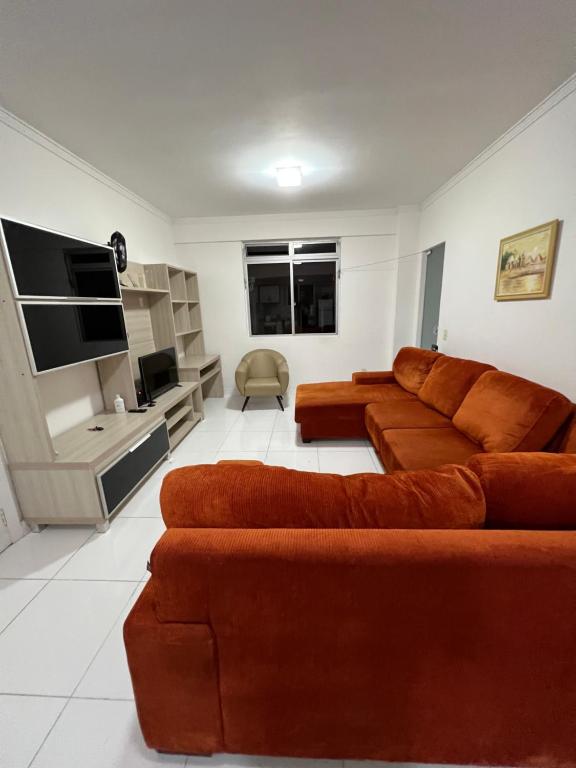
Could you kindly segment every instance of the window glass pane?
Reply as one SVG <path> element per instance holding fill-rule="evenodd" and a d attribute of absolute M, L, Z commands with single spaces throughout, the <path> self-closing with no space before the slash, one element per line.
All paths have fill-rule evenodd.
<path fill-rule="evenodd" d="M 291 322 L 290 263 L 259 263 L 247 265 L 248 283 L 251 325 L 252 335 L 288 334 L 292 333 Z"/>
<path fill-rule="evenodd" d="M 264 244 L 246 245 L 246 256 L 264 256 L 287 255 L 289 254 L 289 243 L 272 243 L 270 244 Z"/>
<path fill-rule="evenodd" d="M 296 333 L 334 333 L 336 329 L 335 314 L 336 286 L 336 263 L 332 261 L 307 261 L 293 264 L 294 274 L 295 327 Z"/>
<path fill-rule="evenodd" d="M 294 248 L 294 255 L 315 254 L 323 254 L 336 253 L 336 242 L 313 242 L 311 243 L 304 243 Z"/>

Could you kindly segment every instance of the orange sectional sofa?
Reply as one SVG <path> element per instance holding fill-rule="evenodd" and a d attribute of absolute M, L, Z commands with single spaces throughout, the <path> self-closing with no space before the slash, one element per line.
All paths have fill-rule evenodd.
<path fill-rule="evenodd" d="M 316 439 L 369 437 L 388 471 L 433 468 L 448 463 L 464 464 L 471 456 L 482 452 L 553 451 L 573 451 L 576 438 L 574 407 L 568 399 L 558 392 L 476 361 L 455 358 L 432 351 L 408 347 L 400 350 L 394 362 L 392 371 L 354 373 L 351 382 L 335 382 L 301 385 L 297 388 L 295 418 L 300 425 L 302 439 L 307 442 Z"/>
<path fill-rule="evenodd" d="M 193 754 L 224 752 L 279 756 L 561 768 L 576 765 L 574 714 L 576 707 L 576 504 L 576 456 L 567 453 L 479 453 L 463 465 L 385 475 L 322 475 L 266 466 L 197 466 L 174 470 L 164 479 L 160 505 L 167 529 L 152 553 L 150 579 L 126 621 L 124 635 L 140 725 L 147 745 L 160 751 Z M 429 428 L 449 432 L 451 427 Z"/>

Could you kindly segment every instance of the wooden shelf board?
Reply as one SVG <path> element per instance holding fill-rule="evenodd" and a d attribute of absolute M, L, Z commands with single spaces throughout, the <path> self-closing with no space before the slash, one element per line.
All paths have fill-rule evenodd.
<path fill-rule="evenodd" d="M 217 361 L 219 358 L 219 354 L 205 354 L 203 355 L 190 355 L 179 360 L 178 363 L 180 369 L 199 369 L 201 370 L 207 366 Z"/>
<path fill-rule="evenodd" d="M 181 387 L 175 387 L 157 398 L 155 406 L 146 409 L 145 413 L 127 413 L 120 414 L 103 412 L 52 439 L 57 454 L 55 464 L 73 463 L 99 467 L 107 460 L 128 447 L 140 435 L 161 423 L 166 411 L 175 406 L 181 400 L 188 396 L 200 386 L 200 382 L 183 382 Z M 94 426 L 105 427 L 102 431 L 89 431 Z"/>
<path fill-rule="evenodd" d="M 203 328 L 192 328 L 194 329 L 190 329 L 183 331 L 176 332 L 175 336 L 181 336 L 193 334 L 197 333 L 202 332 Z"/>
<path fill-rule="evenodd" d="M 184 304 L 188 303 L 188 301 L 184 299 L 172 299 L 172 304 Z"/>
<path fill-rule="evenodd" d="M 141 287 L 131 287 L 121 286 L 121 291 L 125 293 L 144 294 L 168 294 L 170 290 L 166 289 L 149 288 Z"/>
<path fill-rule="evenodd" d="M 167 420 L 167 427 L 169 431 L 180 421 L 190 413 L 193 409 L 193 405 L 183 405 L 171 416 Z"/>

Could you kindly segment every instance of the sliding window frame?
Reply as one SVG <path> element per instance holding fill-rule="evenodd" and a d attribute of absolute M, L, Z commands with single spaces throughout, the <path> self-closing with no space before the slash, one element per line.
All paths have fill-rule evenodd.
<path fill-rule="evenodd" d="M 243 243 L 243 269 L 248 330 L 250 338 L 303 337 L 333 337 L 339 335 L 339 323 L 341 292 L 340 288 L 341 276 L 341 255 L 340 240 L 336 238 L 316 238 L 310 239 L 256 241 L 248 241 Z M 250 304 L 248 265 L 259 263 L 288 263 L 290 268 L 290 301 L 291 333 L 273 334 L 255 334 L 252 330 L 252 318 Z M 295 313 L 294 278 L 294 264 L 300 264 L 305 262 L 331 262 L 335 264 L 335 305 L 334 322 L 335 330 L 331 332 L 324 332 L 308 333 L 296 332 Z M 272 246 L 281 244 L 288 244 L 288 255 L 266 256 L 249 256 L 246 249 L 251 246 Z M 322 243 L 335 244 L 335 253 L 295 254 L 295 247 Z"/>

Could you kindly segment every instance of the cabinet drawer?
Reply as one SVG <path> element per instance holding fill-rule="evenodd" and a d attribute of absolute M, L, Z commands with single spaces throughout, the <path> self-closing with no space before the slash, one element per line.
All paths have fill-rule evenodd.
<path fill-rule="evenodd" d="M 122 456 L 98 475 L 97 479 L 106 516 L 110 515 L 124 499 L 128 496 L 147 474 L 169 451 L 169 443 L 168 434 L 165 421 L 156 428 L 139 440 Z"/>

